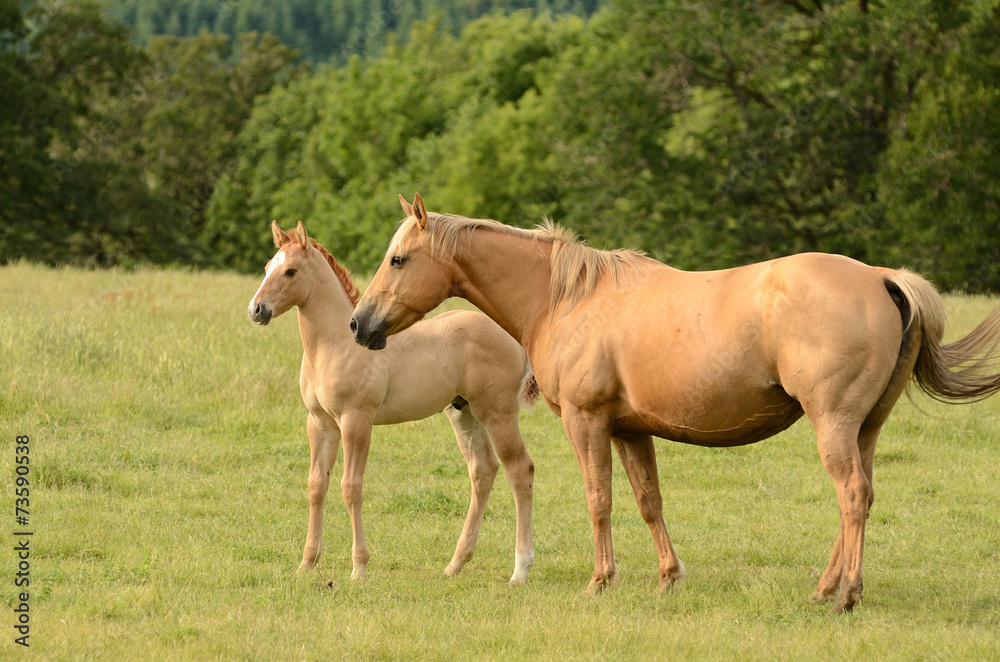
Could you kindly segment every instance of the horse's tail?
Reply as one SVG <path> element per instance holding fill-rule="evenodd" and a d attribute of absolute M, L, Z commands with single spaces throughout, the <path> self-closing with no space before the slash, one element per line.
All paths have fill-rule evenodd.
<path fill-rule="evenodd" d="M 984 399 L 1000 391 L 1000 304 L 995 308 L 986 319 L 965 337 L 946 345 L 941 344 L 945 323 L 944 305 L 933 285 L 918 275 L 902 269 L 886 275 L 890 294 L 902 295 L 904 305 L 900 306 L 904 321 L 904 335 L 909 336 L 915 324 L 920 326 L 921 345 L 913 374 L 919 386 L 931 397 L 944 402 L 973 402 Z M 899 290 L 894 294 L 892 285 Z"/>
<path fill-rule="evenodd" d="M 526 362 L 526 372 L 522 378 L 519 390 L 519 395 L 522 406 L 529 409 L 533 406 L 535 400 L 539 394 L 540 390 L 538 385 L 535 379 L 533 371 L 530 364 Z"/>

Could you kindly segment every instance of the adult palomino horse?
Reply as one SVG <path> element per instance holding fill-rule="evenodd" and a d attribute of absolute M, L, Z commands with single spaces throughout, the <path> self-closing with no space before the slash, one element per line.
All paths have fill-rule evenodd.
<path fill-rule="evenodd" d="M 521 230 L 490 221 L 428 214 L 418 195 L 412 206 L 401 199 L 407 215 L 351 321 L 356 341 L 371 348 L 383 347 L 387 335 L 401 332 L 447 296 L 463 296 L 487 313 L 526 348 L 545 400 L 561 418 L 582 470 L 595 541 L 595 569 L 588 590 L 597 591 L 618 579 L 610 528 L 612 444 L 621 458 L 643 517 L 650 528 L 659 556 L 659 590 L 668 589 L 685 575 L 664 526 L 652 435 L 696 445 L 720 447 L 754 443 L 784 430 L 805 412 L 816 431 L 821 460 L 836 486 L 840 507 L 840 529 L 828 567 L 820 580 L 813 599 L 835 602 L 835 612 L 850 610 L 861 599 L 863 542 L 866 518 L 873 500 L 872 467 L 877 435 L 912 374 L 923 389 L 944 401 L 981 399 L 1000 390 L 997 359 L 1000 340 L 1000 307 L 964 339 L 943 347 L 944 306 L 932 286 L 914 273 L 867 266 L 842 256 L 803 254 L 734 269 L 702 273 L 678 271 L 634 252 L 591 250 L 560 229 Z"/>
<path fill-rule="evenodd" d="M 278 251 L 267 264 L 266 275 L 248 307 L 249 317 L 260 326 L 297 305 L 303 353 L 300 375 L 300 392 L 308 410 L 307 431 L 310 445 L 309 496 L 309 524 L 300 572 L 314 568 L 321 551 L 324 503 L 340 441 L 344 446 L 343 500 L 349 512 L 352 529 L 353 579 L 364 579 L 369 558 L 361 517 L 363 479 L 373 426 L 423 419 L 443 409 L 452 423 L 473 487 L 468 514 L 453 557 L 444 574 L 456 576 L 473 553 L 490 492 L 501 461 L 514 494 L 516 515 L 515 568 L 510 582 L 523 584 L 534 561 L 532 531 L 533 465 L 519 433 L 518 416 L 521 401 L 529 405 L 538 391 L 523 349 L 486 315 L 465 311 L 442 314 L 405 332 L 383 353 L 375 354 L 358 347 L 352 339 L 348 322 L 359 295 L 350 275 L 323 247 L 308 237 L 301 221 L 292 233 L 284 232 L 272 221 L 272 233 Z"/>

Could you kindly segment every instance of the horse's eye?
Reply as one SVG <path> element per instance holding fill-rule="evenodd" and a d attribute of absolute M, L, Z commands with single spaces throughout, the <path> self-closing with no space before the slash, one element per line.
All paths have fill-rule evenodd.
<path fill-rule="evenodd" d="M 396 255 L 391 258 L 390 263 L 391 266 L 397 268 L 402 266 L 405 262 L 405 258 L 399 255 Z"/>
<path fill-rule="evenodd" d="M 297 270 L 293 269 L 287 269 L 285 272 L 285 276 L 290 278 L 295 276 Z"/>

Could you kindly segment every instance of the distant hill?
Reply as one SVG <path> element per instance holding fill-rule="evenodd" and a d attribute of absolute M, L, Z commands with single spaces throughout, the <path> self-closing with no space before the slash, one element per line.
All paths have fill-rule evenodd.
<path fill-rule="evenodd" d="M 137 39 L 144 44 L 151 35 L 193 36 L 202 30 L 233 35 L 249 31 L 268 32 L 278 37 L 286 44 L 300 50 L 304 58 L 312 62 L 341 61 L 354 54 L 374 55 L 381 51 L 391 31 L 402 41 L 406 40 L 411 22 L 437 14 L 448 28 L 457 33 L 466 23 L 491 12 L 532 8 L 538 12 L 569 13 L 587 17 L 610 0 L 103 0 L 114 16 L 133 28 Z"/>

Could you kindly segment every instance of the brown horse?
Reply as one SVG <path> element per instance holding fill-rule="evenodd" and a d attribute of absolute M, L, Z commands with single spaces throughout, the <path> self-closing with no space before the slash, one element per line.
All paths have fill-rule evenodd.
<path fill-rule="evenodd" d="M 409 329 L 383 353 L 374 354 L 355 345 L 347 325 L 359 295 L 350 275 L 322 246 L 309 239 L 301 221 L 293 233 L 283 232 L 274 221 L 271 228 L 278 251 L 267 264 L 266 275 L 247 310 L 253 322 L 264 325 L 296 305 L 303 350 L 299 388 L 308 411 L 307 426 L 311 459 L 308 483 L 310 508 L 308 532 L 299 572 L 314 568 L 321 551 L 324 504 L 340 441 L 344 446 L 343 500 L 350 514 L 353 536 L 353 579 L 364 579 L 369 556 L 361 520 L 362 486 L 373 425 L 419 420 L 443 410 L 451 421 L 472 482 L 472 495 L 466 522 L 445 575 L 457 575 L 472 556 L 487 503 L 498 468 L 498 455 L 514 493 L 516 516 L 515 568 L 510 582 L 524 583 L 534 559 L 532 533 L 533 464 L 520 437 L 518 415 L 521 401 L 529 405 L 538 391 L 524 352 L 513 339 L 485 315 L 465 311 L 445 313 Z"/>
<path fill-rule="evenodd" d="M 840 531 L 814 599 L 835 602 L 836 612 L 850 610 L 861 598 L 864 529 L 873 498 L 872 467 L 877 435 L 912 374 L 929 394 L 947 401 L 982 399 L 1000 390 L 997 362 L 1000 339 L 1000 307 L 964 339 L 943 347 L 944 304 L 928 282 L 910 272 L 871 267 L 840 255 L 804 254 L 722 271 L 682 272 L 630 251 L 600 251 L 584 246 L 570 234 L 554 227 L 525 231 L 492 221 L 428 214 L 419 195 L 411 206 L 401 198 L 406 215 L 373 281 L 357 307 L 351 323 L 357 342 L 371 348 L 384 347 L 386 336 L 402 331 L 448 296 L 463 296 L 489 315 L 525 347 L 546 401 L 561 420 L 581 466 L 594 533 L 595 569 L 588 590 L 598 591 L 618 578 L 610 527 L 612 445 L 622 460 L 643 518 L 650 527 L 659 557 L 659 590 L 669 589 L 686 575 L 664 526 L 652 435 L 701 446 L 731 446 L 754 443 L 784 430 L 805 412 L 816 432 L 821 460 L 836 486 L 840 507 Z"/>

